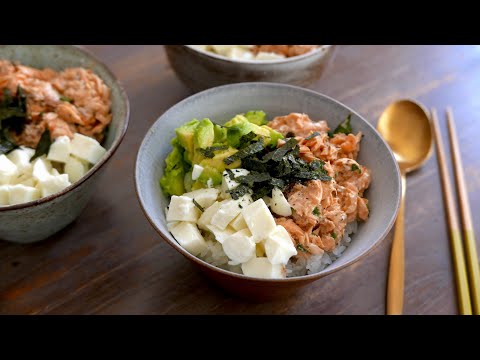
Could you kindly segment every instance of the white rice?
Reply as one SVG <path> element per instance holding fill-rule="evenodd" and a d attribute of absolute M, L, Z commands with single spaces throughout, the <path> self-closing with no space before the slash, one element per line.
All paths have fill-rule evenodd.
<path fill-rule="evenodd" d="M 317 273 L 323 270 L 330 265 L 340 257 L 351 243 L 351 235 L 357 231 L 358 225 L 356 221 L 349 223 L 346 227 L 345 232 L 337 247 L 331 252 L 325 252 L 320 255 L 313 255 L 307 258 L 302 257 L 295 259 L 295 261 L 290 260 L 286 266 L 287 277 L 293 277 L 307 275 Z M 221 244 L 215 240 L 213 233 L 208 233 L 205 239 L 207 242 L 207 249 L 198 257 L 213 265 L 240 274 L 242 273 L 240 265 L 233 266 L 228 264 L 229 259 L 224 252 Z"/>

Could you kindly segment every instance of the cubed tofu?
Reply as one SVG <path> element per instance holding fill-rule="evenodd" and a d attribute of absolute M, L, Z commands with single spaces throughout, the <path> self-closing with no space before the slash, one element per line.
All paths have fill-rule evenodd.
<path fill-rule="evenodd" d="M 54 161 L 65 163 L 69 160 L 71 149 L 71 142 L 69 137 L 64 135 L 57 138 L 55 140 L 51 145 L 47 156 L 47 160 Z"/>
<path fill-rule="evenodd" d="M 202 173 L 204 169 L 202 166 L 195 164 L 194 164 L 192 172 L 192 180 L 194 181 L 198 179 Z"/>
<path fill-rule="evenodd" d="M 196 207 L 191 198 L 184 196 L 177 196 L 173 195 L 171 199 L 167 216 L 167 222 L 177 221 L 192 222 L 196 223 L 201 214 L 200 210 Z"/>
<path fill-rule="evenodd" d="M 270 205 L 271 210 L 275 213 L 281 216 L 286 217 L 291 216 L 292 212 L 291 207 L 284 195 L 282 191 L 278 188 L 274 188 L 272 191 L 272 197 Z"/>
<path fill-rule="evenodd" d="M 252 277 L 262 278 L 269 279 L 278 279 L 286 277 L 286 271 L 284 266 L 280 265 L 275 265 L 271 264 L 267 257 L 256 257 L 251 259 L 247 262 L 243 263 L 241 267 L 244 275 Z"/>
<path fill-rule="evenodd" d="M 12 151 L 7 155 L 8 159 L 14 163 L 17 167 L 18 171 L 22 173 L 27 172 L 32 166 L 30 162 L 31 157 L 34 155 L 35 151 L 32 149 L 24 147 L 19 148 Z"/>
<path fill-rule="evenodd" d="M 232 48 L 227 54 L 226 56 L 232 59 L 243 60 L 249 60 L 253 59 L 253 55 L 252 52 L 242 48 L 238 47 L 234 48 Z"/>
<path fill-rule="evenodd" d="M 267 257 L 272 264 L 279 264 L 286 265 L 292 256 L 297 255 L 297 251 L 288 232 L 283 226 L 277 225 L 274 231 L 269 234 L 265 242 L 265 250 Z"/>
<path fill-rule="evenodd" d="M 226 191 L 236 188 L 239 184 L 239 183 L 232 179 L 230 177 L 227 171 L 222 172 L 222 178 L 221 193 L 222 197 L 226 199 L 231 197 L 229 193 Z M 232 170 L 231 170 L 235 177 L 248 175 L 250 173 L 248 170 L 244 169 L 234 169 Z"/>
<path fill-rule="evenodd" d="M 45 155 L 34 160 L 32 176 L 38 181 L 45 181 L 52 176 L 51 171 L 52 173 L 52 166 L 49 160 L 45 159 Z"/>
<path fill-rule="evenodd" d="M 9 201 L 10 185 L 0 185 L 0 206 L 4 206 L 9 205 Z"/>
<path fill-rule="evenodd" d="M 19 173 L 17 166 L 10 160 L 6 156 L 2 154 L 1 156 L 0 154 L 0 185 L 6 185 L 10 184 L 18 177 Z"/>
<path fill-rule="evenodd" d="M 237 231 L 243 230 L 243 229 L 247 228 L 247 225 L 244 219 L 242 214 L 240 212 L 230 224 L 230 226 L 236 230 Z"/>
<path fill-rule="evenodd" d="M 76 133 L 73 138 L 71 142 L 71 154 L 83 160 L 85 160 L 92 164 L 96 164 L 104 155 L 106 151 L 95 139 Z"/>
<path fill-rule="evenodd" d="M 228 227 L 224 229 L 220 229 L 217 227 L 213 225 L 209 224 L 210 225 L 206 225 L 207 229 L 214 234 L 215 238 L 218 242 L 223 243 L 225 240 L 236 232 L 233 228 L 229 227 Z"/>
<path fill-rule="evenodd" d="M 266 239 L 270 233 L 275 229 L 276 225 L 275 221 L 273 217 L 265 203 L 262 198 L 258 200 L 244 208 L 242 211 L 242 214 L 248 227 L 253 235 L 255 243 Z"/>
<path fill-rule="evenodd" d="M 225 239 L 222 244 L 224 252 L 228 256 L 231 261 L 228 263 L 231 265 L 237 265 L 246 262 L 255 256 L 255 252 L 256 248 L 255 243 L 252 238 L 252 235 L 248 229 L 244 229 L 233 234 Z"/>
<path fill-rule="evenodd" d="M 185 193 L 181 196 L 185 196 L 190 198 L 195 199 L 196 202 L 205 209 L 211 206 L 217 199 L 220 192 L 220 190 L 213 188 L 210 188 L 206 189 L 201 189 L 195 190 L 191 192 Z"/>
<path fill-rule="evenodd" d="M 216 226 L 221 229 L 225 229 L 231 221 L 233 221 L 237 215 L 241 212 L 243 208 L 247 207 L 252 201 L 250 195 L 246 195 L 241 198 L 237 200 L 226 200 L 222 201 L 220 207 L 217 212 L 213 216 L 211 220 L 211 224 Z"/>
<path fill-rule="evenodd" d="M 284 59 L 285 57 L 284 55 L 276 54 L 278 53 L 268 52 L 264 52 L 260 51 L 262 52 L 258 52 L 255 58 L 257 60 L 275 60 Z"/>
<path fill-rule="evenodd" d="M 221 55 L 226 56 L 229 52 L 235 45 L 210 45 L 210 46 L 216 53 Z"/>
<path fill-rule="evenodd" d="M 11 185 L 9 189 L 9 201 L 10 205 L 20 204 L 36 200 L 40 198 L 41 196 L 40 190 L 34 187 L 27 186 L 19 184 L 15 185 Z"/>
<path fill-rule="evenodd" d="M 170 231 L 180 245 L 189 252 L 193 255 L 197 256 L 201 253 L 206 250 L 207 244 L 197 227 L 194 223 L 188 222 L 180 222 L 172 227 Z"/>
<path fill-rule="evenodd" d="M 63 174 L 55 176 L 52 175 L 44 180 L 39 180 L 37 186 L 41 191 L 42 198 L 59 192 L 71 185 L 67 174 Z"/>
<path fill-rule="evenodd" d="M 68 176 L 71 183 L 74 183 L 81 179 L 88 171 L 88 165 L 83 161 L 73 156 L 69 156 L 65 164 L 64 171 Z"/>
<path fill-rule="evenodd" d="M 205 230 L 209 230 L 207 226 L 211 224 L 211 220 L 213 216 L 214 215 L 215 215 L 220 207 L 221 203 L 217 201 L 210 206 L 204 209 L 205 210 L 201 215 L 198 220 L 198 227 L 201 229 Z"/>

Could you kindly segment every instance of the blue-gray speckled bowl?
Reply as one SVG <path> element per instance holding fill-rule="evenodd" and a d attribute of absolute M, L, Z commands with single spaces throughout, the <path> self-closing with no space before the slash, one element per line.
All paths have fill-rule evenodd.
<path fill-rule="evenodd" d="M 82 179 L 56 194 L 35 201 L 17 205 L 0 207 L 0 239 L 20 243 L 31 243 L 45 239 L 62 229 L 76 219 L 84 208 L 91 196 L 96 181 L 104 166 L 112 156 L 120 144 L 127 130 L 129 115 L 129 104 L 127 96 L 121 85 L 107 67 L 87 52 L 79 47 L 67 45 L 0 45 L 0 59 L 6 59 L 30 66 L 41 68 L 48 67 L 59 70 L 69 67 L 83 67 L 91 69 L 110 87 L 111 91 L 113 120 L 109 127 L 103 146 L 108 150 L 104 156 Z"/>
<path fill-rule="evenodd" d="M 293 289 L 341 269 L 357 261 L 368 253 L 384 239 L 394 223 L 399 205 L 401 190 L 400 173 L 392 152 L 373 126 L 352 110 L 335 100 L 319 93 L 293 86 L 271 83 L 243 83 L 218 87 L 197 94 L 182 101 L 167 111 L 155 122 L 146 135 L 139 150 L 136 163 L 135 176 L 137 193 L 142 207 L 148 219 L 161 236 L 174 248 L 197 265 L 225 289 L 244 297 L 261 299 L 284 296 Z M 168 231 L 164 210 L 168 203 L 158 184 L 164 169 L 164 159 L 171 150 L 170 141 L 174 135 L 174 129 L 184 123 L 196 118 L 200 119 L 207 117 L 219 123 L 224 123 L 235 115 L 253 109 L 262 109 L 268 114 L 269 118 L 294 112 L 308 113 L 312 119 L 326 120 L 333 129 L 352 112 L 352 125 L 355 132 L 362 131 L 364 136 L 358 161 L 372 170 L 373 181 L 366 193 L 371 211 L 370 220 L 360 225 L 357 233 L 353 235 L 352 243 L 338 260 L 324 270 L 316 274 L 277 280 L 269 280 L 253 278 L 233 273 L 213 266 L 190 254 L 179 245 Z"/>

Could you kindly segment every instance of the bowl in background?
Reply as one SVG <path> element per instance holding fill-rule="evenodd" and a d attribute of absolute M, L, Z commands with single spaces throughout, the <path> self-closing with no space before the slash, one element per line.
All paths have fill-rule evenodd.
<path fill-rule="evenodd" d="M 243 83 L 223 86 L 208 90 L 192 96 L 173 106 L 156 121 L 147 133 L 138 152 L 135 169 L 135 178 L 137 194 L 142 208 L 147 218 L 155 229 L 166 242 L 196 265 L 218 284 L 232 293 L 251 299 L 263 300 L 284 296 L 304 285 L 347 267 L 365 256 L 385 238 L 394 223 L 398 210 L 401 190 L 400 173 L 394 157 L 387 145 L 373 126 L 348 107 L 329 97 L 309 90 L 283 84 L 263 83 Z M 368 221 L 360 224 L 357 232 L 352 237 L 352 242 L 340 258 L 327 268 L 316 274 L 277 280 L 252 278 L 215 267 L 192 255 L 180 246 L 168 230 L 164 211 L 169 201 L 160 188 L 159 180 L 163 174 L 166 156 L 171 150 L 170 140 L 175 136 L 174 129 L 184 123 L 196 118 L 209 118 L 218 123 L 224 123 L 236 115 L 252 109 L 263 110 L 268 114 L 269 118 L 294 112 L 308 113 L 313 120 L 327 120 L 330 127 L 334 128 L 352 112 L 352 126 L 355 132 L 361 131 L 364 135 L 358 161 L 372 170 L 372 183 L 366 194 L 371 210 L 371 215 Z"/>
<path fill-rule="evenodd" d="M 120 144 L 127 130 L 129 115 L 129 103 L 126 93 L 118 81 L 108 68 L 86 51 L 78 47 L 67 45 L 0 45 L 0 58 L 18 62 L 24 65 L 40 68 L 48 67 L 59 70 L 69 67 L 82 67 L 92 69 L 106 84 L 111 90 L 111 109 L 113 117 L 102 145 L 108 150 L 103 157 L 83 178 L 60 192 L 38 200 L 22 204 L 0 207 L 0 239 L 20 243 L 31 243 L 45 239 L 64 228 L 78 217 L 93 193 L 94 186 L 105 165 L 110 159 Z"/>
<path fill-rule="evenodd" d="M 336 49 L 335 45 L 323 45 L 312 51 L 302 55 L 284 59 L 272 60 L 235 60 L 210 52 L 201 50 L 189 45 L 165 45 L 167 56 L 172 67 L 181 81 L 194 91 L 198 91 L 222 85 L 243 82 L 270 82 L 283 83 L 301 86 L 308 86 L 319 79 L 333 59 Z"/>

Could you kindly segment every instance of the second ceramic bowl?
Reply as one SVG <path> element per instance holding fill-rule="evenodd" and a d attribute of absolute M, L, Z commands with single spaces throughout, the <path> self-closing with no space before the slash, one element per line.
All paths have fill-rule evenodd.
<path fill-rule="evenodd" d="M 334 45 L 324 45 L 306 54 L 285 59 L 264 61 L 260 60 L 250 61 L 233 60 L 219 55 L 197 49 L 189 45 L 165 45 L 166 51 L 171 65 L 181 80 L 194 91 L 198 91 L 221 85 L 243 82 L 270 82 L 283 83 L 302 86 L 308 86 L 320 78 L 329 64 L 333 60 L 336 49 Z"/>
<path fill-rule="evenodd" d="M 29 66 L 40 68 L 49 67 L 59 71 L 68 67 L 81 67 L 92 69 L 106 84 L 111 90 L 111 109 L 113 116 L 103 145 L 108 151 L 103 157 L 83 178 L 60 192 L 38 200 L 22 204 L 0 207 L 0 239 L 20 243 L 31 243 L 45 239 L 64 228 L 78 217 L 92 195 L 95 184 L 105 164 L 109 161 L 120 144 L 127 130 L 129 115 L 129 104 L 127 96 L 121 85 L 107 67 L 87 52 L 78 47 L 67 45 L 2 45 L 0 49 L 0 59 L 5 59 Z"/>

